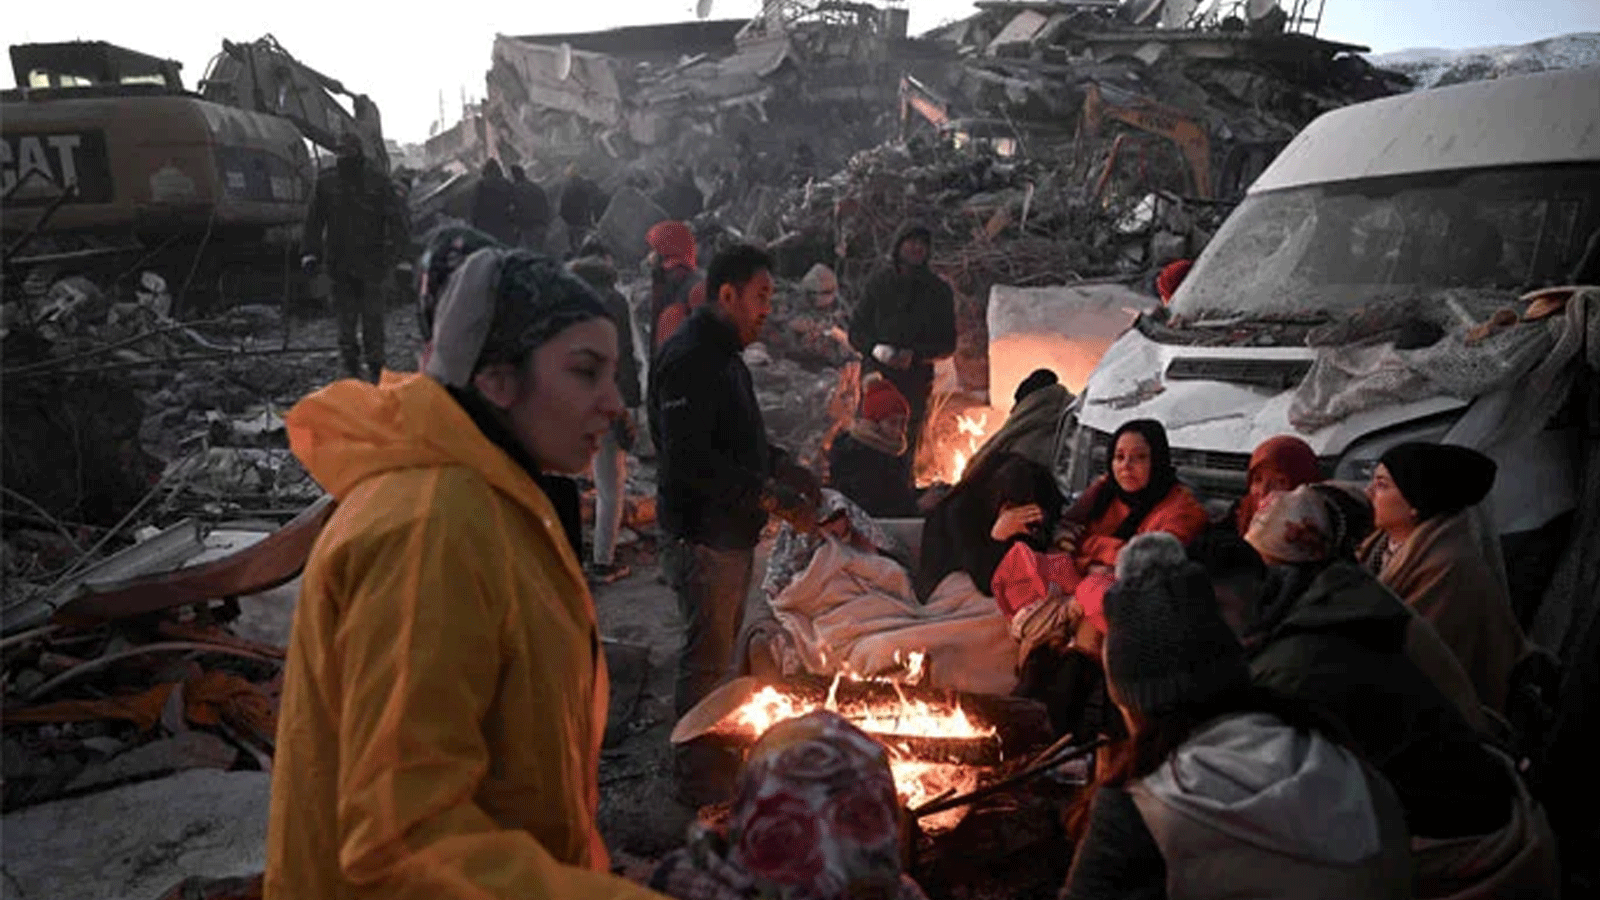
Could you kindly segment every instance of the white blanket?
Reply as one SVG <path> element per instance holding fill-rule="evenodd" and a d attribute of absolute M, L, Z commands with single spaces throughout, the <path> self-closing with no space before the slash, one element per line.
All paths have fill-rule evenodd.
<path fill-rule="evenodd" d="M 774 613 L 808 672 L 827 676 L 843 671 L 863 677 L 898 671 L 904 666 L 895 658 L 916 650 L 927 653 L 924 683 L 939 688 L 989 694 L 1007 694 L 1016 684 L 1017 643 L 1009 634 L 1007 621 L 994 600 L 979 593 L 966 573 L 955 573 L 943 580 L 925 606 L 916 603 L 907 570 L 885 556 L 863 553 L 830 538 L 816 553 L 805 571 L 770 601 Z"/>

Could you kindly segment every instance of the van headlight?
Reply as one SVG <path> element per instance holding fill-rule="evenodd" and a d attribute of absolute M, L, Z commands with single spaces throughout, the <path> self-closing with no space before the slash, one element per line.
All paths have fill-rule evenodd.
<path fill-rule="evenodd" d="M 1440 442 L 1460 418 L 1459 411 L 1447 414 L 1363 438 L 1350 446 L 1340 458 L 1335 469 L 1334 478 L 1340 481 L 1369 481 L 1382 455 L 1395 446 L 1409 442 Z"/>

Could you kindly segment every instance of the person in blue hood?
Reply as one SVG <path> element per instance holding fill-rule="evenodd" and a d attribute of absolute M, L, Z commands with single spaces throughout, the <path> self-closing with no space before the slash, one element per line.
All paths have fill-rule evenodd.
<path fill-rule="evenodd" d="M 1130 540 L 1118 559 L 1116 584 L 1106 595 L 1107 634 L 1104 655 L 1110 695 L 1127 720 L 1130 736 L 1104 765 L 1062 897 L 1077 900 L 1273 897 L 1282 900 L 1395 899 L 1412 897 L 1408 837 L 1401 808 L 1388 783 L 1336 739 L 1337 725 L 1322 722 L 1310 710 L 1252 687 L 1243 649 L 1221 615 L 1205 569 L 1187 560 L 1182 545 L 1169 534 L 1153 533 Z"/>

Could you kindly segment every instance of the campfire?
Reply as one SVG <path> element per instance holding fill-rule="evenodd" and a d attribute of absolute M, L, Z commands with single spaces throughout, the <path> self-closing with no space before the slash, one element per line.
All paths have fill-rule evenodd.
<path fill-rule="evenodd" d="M 748 746 L 775 723 L 823 708 L 844 716 L 886 747 L 901 800 L 911 811 L 947 797 L 969 793 L 978 787 L 981 773 L 1000 764 L 1005 758 L 1004 734 L 984 716 L 969 712 L 960 698 L 934 692 L 906 693 L 914 688 L 897 681 L 849 679 L 836 675 L 824 692 L 796 686 L 761 686 L 719 720 L 712 732 L 735 743 Z M 960 822 L 965 812 L 959 808 L 927 817 L 921 826 L 936 832 L 952 828 Z M 922 662 L 918 653 L 907 660 L 907 672 L 914 675 Z"/>
<path fill-rule="evenodd" d="M 984 406 L 975 406 L 963 411 L 955 412 L 953 416 L 940 409 L 930 417 L 925 434 L 924 446 L 918 455 L 917 480 L 920 487 L 939 482 L 954 484 L 961 478 L 974 454 L 994 432 L 998 430 L 1005 417 L 1000 411 Z"/>

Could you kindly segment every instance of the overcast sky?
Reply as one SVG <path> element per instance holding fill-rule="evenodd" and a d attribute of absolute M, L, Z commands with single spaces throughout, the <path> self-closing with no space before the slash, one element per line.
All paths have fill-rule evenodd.
<path fill-rule="evenodd" d="M 245 42 L 271 32 L 295 56 L 356 91 L 368 92 L 379 105 L 389 137 L 409 142 L 424 139 L 437 115 L 442 90 L 450 121 L 457 120 L 462 90 L 474 98 L 482 96 L 494 33 L 521 34 L 580 31 L 693 18 L 696 0 L 537 0 L 520 3 L 434 3 L 405 6 L 316 0 L 171 0 L 156 5 L 115 0 L 82 0 L 61 4 L 19 1 L 6 4 L 6 43 L 84 39 L 101 39 L 183 62 L 185 83 L 193 88 L 224 37 Z M 1366 45 L 1379 52 L 1417 47 L 1463 48 L 1491 44 L 1515 44 L 1578 31 L 1600 31 L 1600 0 L 1327 0 L 1321 36 Z M 917 33 L 974 11 L 969 0 L 909 0 L 912 30 Z M 714 18 L 752 15 L 760 0 L 714 0 Z"/>

